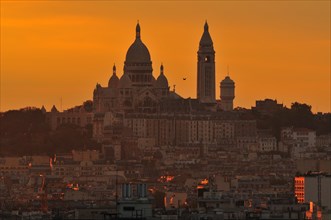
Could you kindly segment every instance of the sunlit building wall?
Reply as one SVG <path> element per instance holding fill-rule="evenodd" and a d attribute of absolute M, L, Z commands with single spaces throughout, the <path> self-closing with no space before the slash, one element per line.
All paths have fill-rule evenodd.
<path fill-rule="evenodd" d="M 321 207 L 325 207 L 327 211 L 331 209 L 331 175 L 328 175 L 320 173 L 311 173 L 313 174 L 309 174 L 301 176 L 296 176 L 294 180 L 295 186 L 294 191 L 295 189 L 295 195 L 299 203 L 306 203 L 313 202 Z"/>

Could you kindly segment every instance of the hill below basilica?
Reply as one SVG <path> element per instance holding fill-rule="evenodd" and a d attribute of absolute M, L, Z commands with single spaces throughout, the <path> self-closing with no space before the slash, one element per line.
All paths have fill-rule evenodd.
<path fill-rule="evenodd" d="M 63 124 L 54 131 L 52 131 L 46 119 L 46 115 L 42 110 L 37 108 L 28 107 L 18 110 L 12 110 L 2 113 L 0 119 L 0 156 L 35 155 L 39 154 L 50 155 L 55 153 L 68 152 L 74 149 L 97 148 L 100 146 L 92 139 L 92 124 L 88 125 L 84 128 L 71 124 Z M 244 112 L 245 115 L 249 114 L 251 118 L 257 121 L 257 129 L 264 130 L 271 130 L 275 137 L 279 138 L 281 127 L 304 127 L 316 130 L 317 135 L 327 134 L 331 132 L 331 114 L 320 115 L 311 113 L 311 108 L 308 104 L 293 103 L 291 108 L 283 108 L 270 115 L 264 115 L 254 110 L 248 110 L 236 109 L 235 112 Z"/>

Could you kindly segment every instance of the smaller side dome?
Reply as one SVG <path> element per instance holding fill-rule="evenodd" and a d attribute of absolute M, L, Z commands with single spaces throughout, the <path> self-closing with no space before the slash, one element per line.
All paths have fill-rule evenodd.
<path fill-rule="evenodd" d="M 131 88 L 132 82 L 128 75 L 129 74 L 123 74 L 119 81 L 119 87 L 122 88 Z"/>
<path fill-rule="evenodd" d="M 112 75 L 112 76 L 109 81 L 108 83 L 108 87 L 111 88 L 117 88 L 119 83 L 119 79 L 116 75 Z"/>
<path fill-rule="evenodd" d="M 164 70 L 163 64 L 161 64 L 160 69 L 160 74 L 157 79 L 156 82 L 156 87 L 159 88 L 168 88 L 168 81 L 164 74 L 163 70 Z"/>
<path fill-rule="evenodd" d="M 119 83 L 119 79 L 117 75 L 116 74 L 116 67 L 114 63 L 113 70 L 113 74 L 109 80 L 108 85 L 109 88 L 117 88 Z"/>

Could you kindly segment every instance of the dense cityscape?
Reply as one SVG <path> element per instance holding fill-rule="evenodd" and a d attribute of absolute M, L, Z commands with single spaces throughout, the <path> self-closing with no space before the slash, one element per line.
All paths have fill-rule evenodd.
<path fill-rule="evenodd" d="M 238 107 L 234 108 L 235 92 L 235 79 L 231 79 L 231 72 L 224 73 L 225 77 L 221 82 L 215 82 L 215 52 L 207 21 L 204 26 L 197 53 L 197 98 L 184 98 L 176 92 L 176 86 L 171 87 L 167 78 L 166 65 L 161 64 L 159 71 L 154 71 L 149 50 L 143 42 L 140 24 L 136 25 L 134 41 L 127 51 L 122 74 L 118 74 L 118 68 L 115 64 L 107 86 L 97 83 L 91 94 L 93 98 L 79 105 L 66 110 L 54 105 L 51 109 L 32 107 L 4 112 L 0 116 L 0 219 L 185 219 L 331 219 L 331 113 L 313 113 L 309 104 L 293 102 L 290 108 L 271 98 L 259 100 L 249 109 Z M 216 95 L 216 86 L 220 86 L 220 94 Z"/>

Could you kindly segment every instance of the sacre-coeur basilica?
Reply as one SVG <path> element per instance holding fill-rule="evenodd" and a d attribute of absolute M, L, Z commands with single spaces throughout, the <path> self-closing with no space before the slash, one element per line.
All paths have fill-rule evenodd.
<path fill-rule="evenodd" d="M 215 78 L 215 52 L 207 21 L 204 26 L 197 53 L 197 78 L 196 99 L 190 98 L 184 98 L 169 86 L 166 68 L 161 64 L 158 71 L 154 71 L 151 55 L 147 47 L 144 43 L 140 23 L 136 25 L 134 41 L 127 51 L 122 72 L 114 65 L 107 85 L 96 84 L 93 94 L 92 108 L 88 113 L 82 106 L 59 112 L 54 105 L 48 116 L 52 129 L 56 129 L 60 125 L 64 123 L 71 123 L 83 126 L 87 124 L 93 124 L 93 136 L 99 143 L 120 143 L 124 131 L 130 136 L 137 138 L 141 141 L 150 141 L 156 146 L 186 144 L 217 144 L 225 138 L 241 135 L 248 136 L 255 132 L 256 122 L 251 120 L 241 120 L 238 112 L 233 111 L 233 101 L 235 97 L 235 82 L 227 75 L 220 83 L 220 99 L 216 98 L 215 89 L 216 85 Z"/>

